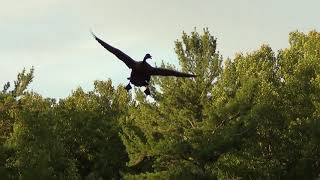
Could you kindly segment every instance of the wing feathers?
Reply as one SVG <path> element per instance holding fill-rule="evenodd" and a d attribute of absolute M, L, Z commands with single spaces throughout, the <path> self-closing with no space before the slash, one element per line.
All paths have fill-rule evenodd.
<path fill-rule="evenodd" d="M 166 69 L 162 68 L 153 68 L 152 75 L 167 76 L 185 77 L 196 77 L 196 75 L 185 73 L 173 70 Z"/>
<path fill-rule="evenodd" d="M 98 42 L 100 44 L 106 49 L 110 52 L 114 54 L 117 58 L 124 62 L 129 68 L 132 68 L 136 62 L 130 57 L 128 55 L 124 53 L 120 50 L 108 44 L 102 40 L 98 38 L 95 34 L 91 32 L 94 37 Z"/>

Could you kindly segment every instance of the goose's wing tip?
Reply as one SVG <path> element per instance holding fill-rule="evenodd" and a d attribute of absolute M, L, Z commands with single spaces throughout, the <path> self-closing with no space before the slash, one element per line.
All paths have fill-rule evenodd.
<path fill-rule="evenodd" d="M 94 33 L 91 28 L 89 30 L 91 34 L 94 38 L 98 38 L 97 37 Z"/>

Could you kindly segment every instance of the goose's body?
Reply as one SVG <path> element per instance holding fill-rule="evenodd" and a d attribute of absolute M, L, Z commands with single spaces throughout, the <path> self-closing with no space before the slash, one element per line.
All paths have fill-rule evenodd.
<path fill-rule="evenodd" d="M 95 39 L 106 49 L 110 52 L 114 54 L 117 58 L 124 62 L 128 67 L 128 68 L 132 69 L 130 77 L 127 79 L 134 85 L 139 87 L 144 86 L 146 87 L 145 94 L 147 95 L 151 94 L 148 87 L 151 76 L 156 76 L 154 75 L 162 76 L 166 76 L 187 77 L 195 77 L 195 75 L 176 71 L 162 68 L 159 68 L 153 67 L 146 62 L 147 59 L 151 59 L 152 58 L 150 54 L 146 54 L 143 60 L 144 61 L 136 61 L 118 49 L 114 47 L 113 47 L 100 39 L 92 33 Z M 130 82 L 126 87 L 127 91 L 131 89 Z"/>
<path fill-rule="evenodd" d="M 136 63 L 134 68 L 132 68 L 131 74 L 129 79 L 132 84 L 139 87 L 143 86 L 147 86 L 149 81 L 150 81 L 151 77 L 151 73 L 150 69 L 152 68 L 148 63 L 141 61 Z"/>

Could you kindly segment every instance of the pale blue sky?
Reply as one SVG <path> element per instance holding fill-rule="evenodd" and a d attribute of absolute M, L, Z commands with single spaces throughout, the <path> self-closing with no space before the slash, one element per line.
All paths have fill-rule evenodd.
<path fill-rule="evenodd" d="M 101 38 L 125 52 L 136 60 L 141 60 L 146 52 L 150 53 L 158 64 L 163 60 L 170 63 L 177 64 L 177 60 L 173 49 L 175 40 L 181 37 L 181 31 L 191 32 L 196 26 L 199 32 L 206 26 L 218 40 L 218 49 L 223 57 L 233 57 L 236 52 L 249 52 L 258 48 L 262 44 L 269 44 L 275 51 L 288 45 L 288 33 L 295 30 L 306 32 L 313 29 L 319 30 L 320 26 L 320 0 L 237 0 L 141 0 L 79 0 L 75 1 L 67 0 L 0 0 L 0 86 L 7 81 L 13 81 L 18 73 L 24 68 L 35 67 L 35 78 L 29 89 L 37 92 L 46 97 L 60 98 L 68 96 L 72 90 L 80 86 L 87 90 L 92 90 L 94 80 L 104 80 L 111 78 L 115 84 L 127 84 L 127 78 L 130 72 L 124 64 L 102 48 L 92 37 L 89 32 L 90 27 Z"/>

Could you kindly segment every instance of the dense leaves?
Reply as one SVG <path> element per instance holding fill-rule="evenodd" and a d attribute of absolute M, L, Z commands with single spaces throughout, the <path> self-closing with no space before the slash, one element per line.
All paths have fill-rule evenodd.
<path fill-rule="evenodd" d="M 34 92 L 25 91 L 33 76 L 33 69 L 19 73 L 13 88 L 7 82 L 0 93 L 0 179 L 314 179 L 319 177 L 320 171 L 320 33 L 312 31 L 307 34 L 292 31 L 289 36 L 289 47 L 275 52 L 267 45 L 263 45 L 256 51 L 246 54 L 237 54 L 234 59 L 223 59 L 216 50 L 218 40 L 210 34 L 209 29 L 204 29 L 202 33 L 195 31 L 190 34 L 183 33 L 181 40 L 175 41 L 175 49 L 182 71 L 197 74 L 196 78 L 190 79 L 167 77 L 155 77 L 152 82 L 152 100 L 147 100 L 141 90 L 136 89 L 134 98 L 127 93 L 122 86 L 114 87 L 111 80 L 94 82 L 94 90 L 85 93 L 81 88 L 74 90 L 70 96 L 61 100 L 47 99 Z M 169 64 L 162 64 L 163 68 L 177 68 Z"/>

